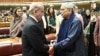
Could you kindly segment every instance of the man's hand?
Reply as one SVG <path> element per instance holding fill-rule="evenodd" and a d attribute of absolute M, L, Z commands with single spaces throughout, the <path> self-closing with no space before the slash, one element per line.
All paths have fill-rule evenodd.
<path fill-rule="evenodd" d="M 98 44 L 99 43 L 95 42 L 95 46 L 98 46 Z"/>
<path fill-rule="evenodd" d="M 49 47 L 49 52 L 48 50 L 49 56 L 53 56 L 54 54 L 54 49 L 52 44 L 50 44 Z"/>

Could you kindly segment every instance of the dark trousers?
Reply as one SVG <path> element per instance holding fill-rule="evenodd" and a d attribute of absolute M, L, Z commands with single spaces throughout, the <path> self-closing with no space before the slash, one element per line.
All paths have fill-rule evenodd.
<path fill-rule="evenodd" d="M 100 47 L 99 45 L 97 49 L 98 51 L 97 52 L 97 56 L 100 56 Z"/>

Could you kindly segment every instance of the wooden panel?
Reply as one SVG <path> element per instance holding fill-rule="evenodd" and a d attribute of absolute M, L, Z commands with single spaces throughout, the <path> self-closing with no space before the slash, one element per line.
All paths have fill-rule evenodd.
<path fill-rule="evenodd" d="M 10 27 L 10 22 L 0 22 L 0 27 Z"/>
<path fill-rule="evenodd" d="M 55 0 L 0 0 L 0 2 L 41 2 L 52 1 L 57 1 Z"/>
<path fill-rule="evenodd" d="M 21 42 L 21 38 L 15 37 L 12 37 L 8 38 L 0 39 L 0 43 L 12 42 Z"/>

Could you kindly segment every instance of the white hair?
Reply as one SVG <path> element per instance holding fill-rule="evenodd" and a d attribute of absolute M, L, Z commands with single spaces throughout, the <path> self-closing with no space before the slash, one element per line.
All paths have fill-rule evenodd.
<path fill-rule="evenodd" d="M 33 2 L 30 6 L 28 11 L 29 15 L 30 13 L 31 15 L 33 10 L 37 10 L 41 8 L 44 8 L 42 3 L 40 2 Z"/>
<path fill-rule="evenodd" d="M 68 3 L 62 3 L 61 7 L 64 6 L 62 7 L 70 8 L 74 8 L 75 5 L 72 3 L 66 2 Z"/>

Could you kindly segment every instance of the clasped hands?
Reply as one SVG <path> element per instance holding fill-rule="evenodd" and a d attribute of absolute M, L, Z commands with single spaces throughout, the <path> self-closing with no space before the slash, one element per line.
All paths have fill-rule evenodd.
<path fill-rule="evenodd" d="M 48 50 L 49 56 L 54 56 L 54 48 L 52 43 L 50 43 L 49 46 L 49 52 Z"/>

